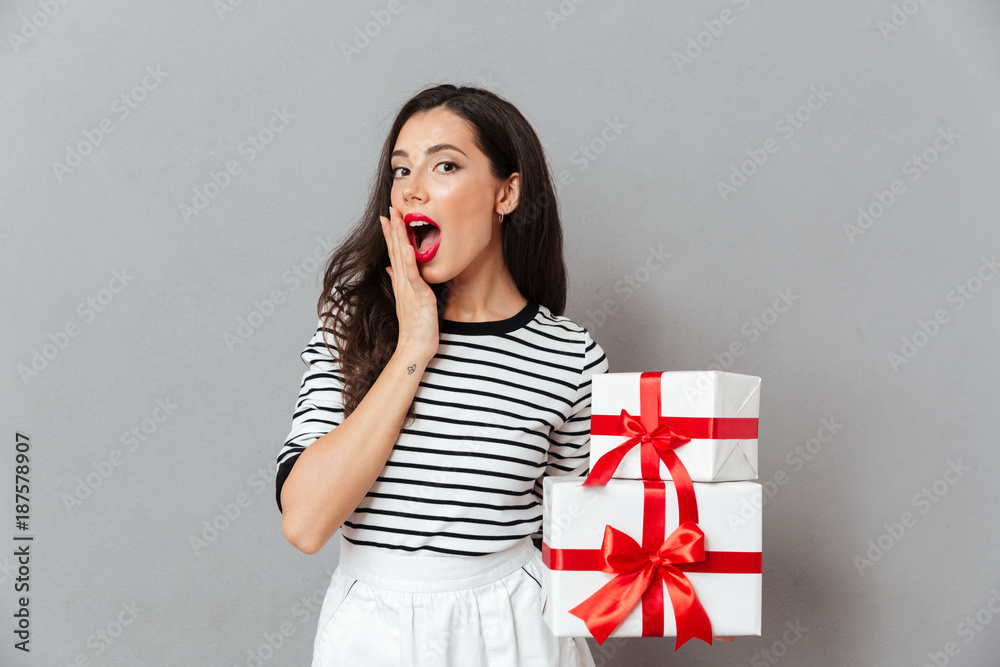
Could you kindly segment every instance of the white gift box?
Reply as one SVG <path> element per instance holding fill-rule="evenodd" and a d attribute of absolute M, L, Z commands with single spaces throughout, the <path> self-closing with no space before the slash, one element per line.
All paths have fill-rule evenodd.
<path fill-rule="evenodd" d="M 568 554 L 590 554 L 601 549 L 606 524 L 626 533 L 642 544 L 647 481 L 611 479 L 605 486 L 582 486 L 581 478 L 550 477 L 543 480 L 543 525 L 542 616 L 555 636 L 586 637 L 591 635 L 584 620 L 569 612 L 617 576 L 600 570 L 553 569 L 560 567 L 558 560 Z M 711 634 L 715 636 L 761 635 L 761 568 L 762 526 L 760 509 L 747 513 L 746 507 L 760 507 L 761 487 L 757 482 L 741 481 L 722 483 L 693 483 L 698 510 L 698 524 L 704 534 L 705 562 L 741 562 L 740 566 L 704 567 L 698 569 L 716 571 L 684 571 L 711 623 Z M 668 536 L 678 525 L 677 497 L 672 482 L 651 481 L 648 485 L 665 485 L 663 508 L 664 531 Z M 644 636 L 641 599 L 609 636 L 634 637 Z M 676 626 L 667 586 L 662 584 L 664 591 L 663 636 L 676 636 Z"/>
<path fill-rule="evenodd" d="M 694 482 L 746 480 L 758 479 L 758 456 L 757 421 L 759 409 L 760 377 L 717 371 L 668 371 L 649 375 L 659 375 L 659 423 L 668 425 L 676 432 L 695 437 L 673 450 Z M 601 457 L 628 440 L 628 436 L 618 434 L 617 427 L 622 410 L 639 420 L 641 413 L 640 378 L 643 372 L 597 374 L 592 377 L 592 400 L 590 465 L 592 470 Z M 670 472 L 662 461 L 658 461 L 659 477 L 643 476 L 640 463 L 640 446 L 636 445 L 626 453 L 612 477 L 620 479 L 671 479 Z M 739 433 L 747 437 L 727 437 Z"/>

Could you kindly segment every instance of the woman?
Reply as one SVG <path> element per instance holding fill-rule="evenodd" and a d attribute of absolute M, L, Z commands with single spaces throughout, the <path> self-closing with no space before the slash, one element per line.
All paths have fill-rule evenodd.
<path fill-rule="evenodd" d="M 591 376 L 609 370 L 606 355 L 587 330 L 563 315 L 567 288 L 559 214 L 542 146 L 529 123 L 512 104 L 484 89 L 441 85 L 421 91 L 401 108 L 384 145 L 366 212 L 326 265 L 317 331 L 301 355 L 307 364 L 291 432 L 277 459 L 277 498 L 285 538 L 304 553 L 315 554 L 341 528 L 340 557 L 319 615 L 312 665 L 594 665 L 584 638 L 555 638 L 541 617 L 540 575 L 541 481 L 544 475 L 584 475 L 588 468 Z"/>

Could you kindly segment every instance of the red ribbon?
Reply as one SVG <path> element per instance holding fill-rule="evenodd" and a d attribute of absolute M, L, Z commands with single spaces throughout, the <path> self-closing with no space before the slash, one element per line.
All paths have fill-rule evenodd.
<path fill-rule="evenodd" d="M 705 560 L 696 562 L 674 564 L 677 569 L 686 573 L 739 574 L 762 574 L 762 552 L 752 552 L 705 551 Z M 602 570 L 601 549 L 554 549 L 542 542 L 542 561 L 549 569 L 555 571 L 589 571 Z"/>
<path fill-rule="evenodd" d="M 674 450 L 694 439 L 735 439 L 758 438 L 758 418 L 682 417 L 661 417 L 661 372 L 645 372 L 640 374 L 640 415 L 638 419 L 622 409 L 615 425 L 615 415 L 591 415 L 591 435 L 621 435 L 627 438 L 624 442 L 605 453 L 593 466 L 583 485 L 604 485 L 610 480 L 625 456 L 636 445 L 640 446 L 641 479 L 660 480 L 660 460 L 666 465 L 676 489 L 680 522 L 698 521 L 697 504 L 690 475 Z"/>
<path fill-rule="evenodd" d="M 600 460 L 608 458 L 612 474 L 624 456 L 636 444 L 642 444 L 642 474 L 644 479 L 660 479 L 657 455 L 660 451 L 674 449 L 694 439 L 757 439 L 759 418 L 661 416 L 661 382 L 663 371 L 640 373 L 640 416 L 638 420 L 623 409 L 619 415 L 591 414 L 591 435 L 623 435 L 631 438 L 618 448 L 605 454 Z"/>
<path fill-rule="evenodd" d="M 591 435 L 623 435 L 628 439 L 601 457 L 593 466 L 582 486 L 606 485 L 627 453 L 639 444 L 641 470 L 644 486 L 643 534 L 641 546 L 628 535 L 607 525 L 601 550 L 551 549 L 543 542 L 542 555 L 544 564 L 552 570 L 597 570 L 618 575 L 569 612 L 582 619 L 597 642 L 601 645 L 642 598 L 642 636 L 664 636 L 664 584 L 669 594 L 677 628 L 675 651 L 690 639 L 699 638 L 712 645 L 712 625 L 684 572 L 721 572 L 756 573 L 762 572 L 760 552 L 705 552 L 703 533 L 698 525 L 697 501 L 690 475 L 673 450 L 694 439 L 757 438 L 757 418 L 707 418 L 661 417 L 661 371 L 640 374 L 640 415 L 638 419 L 622 410 L 612 431 L 612 415 L 591 415 Z M 679 526 L 665 539 L 665 482 L 659 481 L 661 460 L 669 470 L 677 496 Z"/>
<path fill-rule="evenodd" d="M 658 424 L 667 424 L 677 433 L 685 435 L 690 439 L 711 439 L 715 440 L 734 439 L 758 439 L 759 420 L 755 417 L 703 417 L 667 416 L 660 415 L 658 420 Z M 617 428 L 619 414 L 592 414 L 591 419 L 591 435 L 619 435 Z"/>
<path fill-rule="evenodd" d="M 705 561 L 704 534 L 696 524 L 686 520 L 653 552 L 644 549 L 629 535 L 607 525 L 601 551 L 601 571 L 618 575 L 569 612 L 584 620 L 597 643 L 601 645 L 641 599 L 643 604 L 643 636 L 663 636 L 663 585 L 666 584 L 677 626 L 675 651 L 688 640 L 697 637 L 712 645 L 711 623 L 686 575 L 675 565 Z"/>
<path fill-rule="evenodd" d="M 688 521 L 698 523 L 697 503 L 692 482 L 688 472 L 673 450 L 678 447 L 689 442 L 691 438 L 672 429 L 669 424 L 660 424 L 660 372 L 645 372 L 640 375 L 640 418 L 636 419 L 622 409 L 617 428 L 618 434 L 628 436 L 627 440 L 602 456 L 593 466 L 583 485 L 603 485 L 608 482 L 624 457 L 636 444 L 640 444 L 642 475 L 644 479 L 659 479 L 659 461 L 663 461 L 670 472 L 678 498 L 679 524 Z"/>
<path fill-rule="evenodd" d="M 666 487 L 665 481 L 643 481 L 643 512 L 642 545 L 626 534 L 606 525 L 602 549 L 552 549 L 543 541 L 542 561 L 551 570 L 597 570 L 618 575 L 570 612 L 584 620 L 597 642 L 602 643 L 627 615 L 641 596 L 642 603 L 642 636 L 663 636 L 664 628 L 663 584 L 666 584 L 676 622 L 677 632 L 676 650 L 691 638 L 700 638 L 712 644 L 711 624 L 684 573 L 693 572 L 758 574 L 762 572 L 762 554 L 758 552 L 713 552 L 704 550 L 704 535 L 694 522 L 684 522 L 664 540 Z M 649 573 L 638 572 L 648 567 Z"/>

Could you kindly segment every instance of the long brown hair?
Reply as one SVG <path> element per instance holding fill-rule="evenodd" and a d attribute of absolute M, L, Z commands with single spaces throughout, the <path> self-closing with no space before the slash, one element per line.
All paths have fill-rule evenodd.
<path fill-rule="evenodd" d="M 477 147 L 488 157 L 494 177 L 502 180 L 517 172 L 520 178 L 519 203 L 515 210 L 505 215 L 501 228 L 503 258 L 521 294 L 546 307 L 555 315 L 562 315 L 565 306 L 567 286 L 560 221 L 552 180 L 541 143 L 528 121 L 510 102 L 480 87 L 443 84 L 421 90 L 400 108 L 383 146 L 366 209 L 354 228 L 332 252 L 324 268 L 323 290 L 317 304 L 317 313 L 326 328 L 333 332 L 339 347 L 336 354 L 325 341 L 327 347 L 339 360 L 343 377 L 343 401 L 346 417 L 354 410 L 377 379 L 395 350 L 399 332 L 391 280 L 384 268 L 391 263 L 378 216 L 388 214 L 392 184 L 391 155 L 401 128 L 412 115 L 442 107 L 459 115 L 472 126 Z M 437 298 L 439 325 L 448 295 L 448 286 L 444 283 L 430 285 Z M 415 405 L 411 402 L 403 423 L 415 418 Z"/>

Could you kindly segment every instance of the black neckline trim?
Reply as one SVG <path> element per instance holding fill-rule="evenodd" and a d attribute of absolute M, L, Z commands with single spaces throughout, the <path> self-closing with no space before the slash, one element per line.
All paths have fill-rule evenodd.
<path fill-rule="evenodd" d="M 526 305 L 516 314 L 506 319 L 494 321 L 478 322 L 466 322 L 442 319 L 439 327 L 441 333 L 475 335 L 490 335 L 510 333 L 522 327 L 532 320 L 538 312 L 539 305 L 528 297 Z"/>

